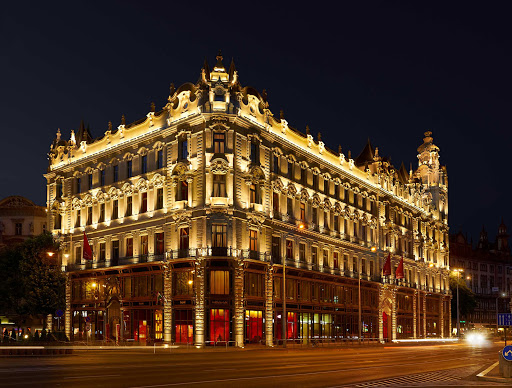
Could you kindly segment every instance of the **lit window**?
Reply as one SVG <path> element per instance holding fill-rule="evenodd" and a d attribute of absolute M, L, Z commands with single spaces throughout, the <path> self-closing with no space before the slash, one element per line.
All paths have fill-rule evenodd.
<path fill-rule="evenodd" d="M 223 132 L 216 132 L 213 134 L 214 152 L 215 153 L 224 153 L 225 151 L 225 133 Z"/>
<path fill-rule="evenodd" d="M 181 180 L 178 184 L 176 194 L 176 201 L 187 201 L 188 199 L 188 184 L 185 180 Z"/>
<path fill-rule="evenodd" d="M 210 272 L 210 293 L 217 295 L 228 295 L 229 293 L 230 274 L 229 271 L 220 271 L 216 270 Z"/>
<path fill-rule="evenodd" d="M 291 240 L 286 240 L 286 258 L 289 260 L 293 260 L 293 241 Z"/>
<path fill-rule="evenodd" d="M 118 200 L 116 199 L 117 200 L 113 200 L 112 210 L 112 214 L 111 219 L 117 219 L 118 217 Z"/>
<path fill-rule="evenodd" d="M 155 208 L 156 210 L 164 208 L 163 207 L 163 188 L 159 188 L 157 189 L 156 204 Z"/>
<path fill-rule="evenodd" d="M 22 235 L 22 223 L 15 223 L 15 235 Z"/>
<path fill-rule="evenodd" d="M 132 215 L 132 196 L 127 196 L 126 199 L 126 209 L 125 216 L 127 217 Z"/>
<path fill-rule="evenodd" d="M 141 200 L 140 213 L 144 213 L 147 212 L 147 192 L 143 192 L 142 194 L 141 192 Z"/>
<path fill-rule="evenodd" d="M 250 245 L 249 249 L 251 250 L 249 251 L 257 251 L 257 231 L 251 229 L 249 232 Z"/>
<path fill-rule="evenodd" d="M 213 197 L 226 197 L 226 175 L 222 174 L 214 174 L 213 177 Z"/>
<path fill-rule="evenodd" d="M 100 212 L 98 221 L 99 223 L 104 222 L 105 216 L 105 204 L 103 203 L 101 204 L 100 205 Z"/>
<path fill-rule="evenodd" d="M 134 238 L 130 237 L 126 239 L 126 256 L 128 257 L 132 257 L 133 255 L 133 239 Z"/>

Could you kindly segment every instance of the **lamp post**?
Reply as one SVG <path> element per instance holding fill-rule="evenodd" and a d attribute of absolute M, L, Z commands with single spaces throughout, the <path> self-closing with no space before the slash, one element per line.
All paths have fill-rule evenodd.
<path fill-rule="evenodd" d="M 496 331 L 497 329 L 496 334 L 498 334 L 499 328 L 498 322 L 498 318 L 499 308 L 498 310 L 499 303 L 499 299 L 500 297 L 505 298 L 506 295 L 503 291 L 500 295 L 499 291 L 496 297 Z"/>
<path fill-rule="evenodd" d="M 459 285 L 460 273 L 464 271 L 462 270 L 464 269 L 456 268 L 452 270 L 457 273 L 457 338 L 460 339 L 460 318 L 459 313 L 460 315 L 459 306 Z"/>

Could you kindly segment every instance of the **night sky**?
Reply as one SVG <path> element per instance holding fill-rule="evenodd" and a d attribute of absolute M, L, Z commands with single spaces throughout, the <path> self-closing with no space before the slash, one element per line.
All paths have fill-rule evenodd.
<path fill-rule="evenodd" d="M 213 66 L 218 49 L 222 49 L 226 67 L 234 57 L 241 84 L 267 90 L 271 110 L 277 116 L 282 108 L 290 125 L 303 131 L 308 123 L 314 136 L 320 131 L 328 147 L 337 150 L 338 144 L 357 157 L 368 137 L 382 155 L 390 156 L 397 168 L 401 163 L 417 165 L 416 151 L 426 130 L 432 130 L 435 144 L 440 147 L 441 163 L 447 165 L 449 178 L 449 218 L 452 233 L 463 230 L 476 240 L 483 223 L 493 239 L 502 215 L 512 230 L 512 213 L 508 198 L 512 189 L 509 159 L 512 135 L 510 125 L 512 77 L 510 9 L 488 3 L 443 2 L 438 5 L 399 4 L 392 2 L 366 2 L 356 5 L 329 6 L 330 2 L 310 2 L 302 9 L 297 1 L 291 6 L 265 6 L 260 2 L 210 3 L 188 2 L 75 1 L 71 2 L 30 2 L 3 4 L 0 14 L 0 71 L 1 155 L 0 198 L 10 195 L 23 195 L 41 205 L 45 205 L 47 154 L 58 127 L 67 141 L 71 129 L 77 129 L 81 119 L 90 125 L 93 136 L 102 136 L 110 119 L 117 128 L 124 113 L 129 123 L 146 115 L 153 100 L 159 109 L 166 103 L 170 83 L 197 82 L 205 56 Z"/>

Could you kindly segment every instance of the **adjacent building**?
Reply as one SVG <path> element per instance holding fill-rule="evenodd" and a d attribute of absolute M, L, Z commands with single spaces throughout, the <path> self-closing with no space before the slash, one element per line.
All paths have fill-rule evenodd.
<path fill-rule="evenodd" d="M 63 264 L 68 275 L 66 317 L 66 333 L 72 338 L 122 339 L 143 342 L 150 340 L 205 345 L 217 342 L 234 344 L 261 343 L 272 346 L 284 338 L 297 341 L 338 340 L 363 337 L 384 340 L 450 336 L 447 176 L 446 170 L 439 162 L 439 151 L 429 131 L 418 149 L 418 169 L 396 168 L 368 142 L 358 157 L 329 149 L 318 132 L 317 138 L 289 126 L 281 111 L 279 119 L 272 114 L 265 93 L 241 84 L 234 63 L 226 70 L 220 54 L 212 70 L 205 61 L 198 82 L 171 88 L 167 104 L 157 112 L 153 103 L 147 116 L 128 125 L 124 117 L 115 129 L 110 122 L 103 134 L 95 139 L 83 124 L 64 141 L 59 130 L 51 149 L 47 180 L 47 201 L 50 229 L 61 240 Z M 394 269 L 403 256 L 405 279 L 382 275 L 382 266 L 389 254 Z M 82 259 L 84 232 L 92 245 L 95 259 L 87 262 Z"/>
<path fill-rule="evenodd" d="M 10 196 L 0 200 L 0 248 L 20 243 L 29 238 L 47 231 L 47 216 L 46 207 L 37 205 L 28 199 L 21 196 Z"/>
<path fill-rule="evenodd" d="M 496 328 L 497 313 L 511 313 L 510 301 L 512 276 L 512 257 L 508 241 L 509 237 L 506 226 L 502 219 L 494 242 L 489 241 L 487 232 L 483 226 L 476 248 L 473 248 L 472 244 L 462 232 L 450 236 L 450 262 L 452 267 L 463 269 L 462 275 L 468 286 L 475 294 L 477 305 L 473 313 L 462 317 L 467 328 Z"/>

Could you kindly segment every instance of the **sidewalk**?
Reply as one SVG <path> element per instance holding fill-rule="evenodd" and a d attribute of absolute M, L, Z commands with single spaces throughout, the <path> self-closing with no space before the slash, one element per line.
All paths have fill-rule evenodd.
<path fill-rule="evenodd" d="M 501 376 L 499 372 L 499 361 L 496 361 L 495 363 L 491 365 L 486 369 L 477 375 L 477 378 L 482 381 L 484 381 L 502 383 L 509 384 L 507 385 L 512 386 L 512 378 L 506 378 Z"/>

